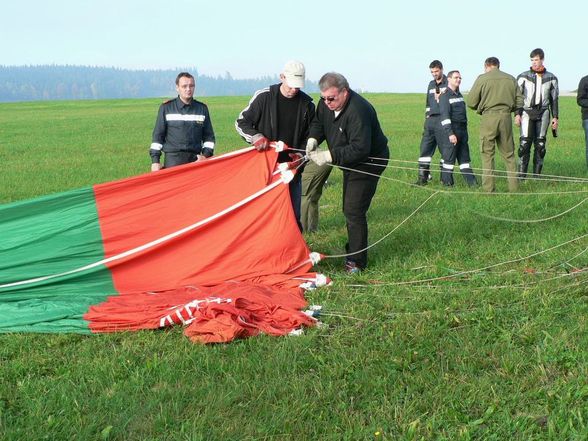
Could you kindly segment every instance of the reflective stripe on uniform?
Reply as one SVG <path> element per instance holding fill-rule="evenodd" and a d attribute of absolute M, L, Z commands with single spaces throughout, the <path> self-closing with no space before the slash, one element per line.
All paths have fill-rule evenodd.
<path fill-rule="evenodd" d="M 166 114 L 166 121 L 185 121 L 204 122 L 206 116 L 202 115 L 180 114 Z"/>

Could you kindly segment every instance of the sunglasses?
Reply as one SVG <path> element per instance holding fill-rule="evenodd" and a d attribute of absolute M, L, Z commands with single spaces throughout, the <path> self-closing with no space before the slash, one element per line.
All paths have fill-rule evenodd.
<path fill-rule="evenodd" d="M 328 103 L 330 103 L 336 99 L 338 98 L 336 97 L 325 97 L 321 96 L 320 99 Z"/>

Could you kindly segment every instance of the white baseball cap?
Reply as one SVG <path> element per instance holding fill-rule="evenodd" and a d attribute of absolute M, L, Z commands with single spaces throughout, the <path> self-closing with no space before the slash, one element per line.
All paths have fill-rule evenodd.
<path fill-rule="evenodd" d="M 305 69 L 304 64 L 298 61 L 291 60 L 287 62 L 284 67 L 283 72 L 287 85 L 292 88 L 303 88 L 305 83 Z"/>

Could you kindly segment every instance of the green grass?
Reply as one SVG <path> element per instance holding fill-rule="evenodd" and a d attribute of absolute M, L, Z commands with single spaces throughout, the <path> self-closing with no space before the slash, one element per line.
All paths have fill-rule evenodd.
<path fill-rule="evenodd" d="M 308 293 L 309 302 L 324 305 L 323 327 L 312 329 L 300 337 L 258 337 L 225 345 L 197 346 L 182 335 L 181 329 L 93 336 L 20 334 L 0 335 L 0 440 L 42 439 L 183 440 L 581 440 L 588 439 L 588 300 L 584 270 L 588 265 L 588 240 L 581 239 L 527 259 L 523 258 L 586 234 L 587 201 L 563 216 L 539 223 L 517 223 L 496 218 L 528 220 L 553 217 L 586 199 L 587 183 L 524 182 L 520 195 L 471 193 L 457 174 L 455 189 L 437 194 L 388 238 L 370 250 L 370 268 L 355 278 L 342 273 L 340 259 L 325 259 L 317 268 L 334 279 L 334 286 Z M 3 165 L 0 175 L 0 202 L 4 203 L 134 175 L 149 170 L 148 148 L 159 100 L 132 100 L 0 104 L 0 149 Z M 424 96 L 415 94 L 368 94 L 378 112 L 394 159 L 382 179 L 370 212 L 370 242 L 374 242 L 401 224 L 433 192 L 442 189 L 437 179 L 425 189 L 409 186 L 416 178 L 416 161 L 422 128 Z M 587 177 L 580 115 L 572 97 L 561 98 L 560 138 L 549 138 L 545 174 Z M 340 201 L 341 173 L 335 170 L 323 195 L 320 231 L 306 238 L 314 252 L 342 254 L 346 236 Z M 232 123 L 250 97 L 208 98 L 220 153 L 244 146 Z M 477 114 L 470 114 L 470 134 L 474 168 L 479 166 Z M 506 181 L 497 179 L 498 191 L 506 191 Z M 430 278 L 430 282 L 399 284 Z"/>

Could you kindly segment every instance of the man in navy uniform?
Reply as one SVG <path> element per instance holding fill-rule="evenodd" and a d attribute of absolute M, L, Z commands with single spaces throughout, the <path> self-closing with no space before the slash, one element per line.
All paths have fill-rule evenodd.
<path fill-rule="evenodd" d="M 470 164 L 471 159 L 468 141 L 467 118 L 467 108 L 462 94 L 459 89 L 462 79 L 459 71 L 454 70 L 447 73 L 448 85 L 446 91 L 440 97 L 439 103 L 441 112 L 440 123 L 446 135 L 440 147 L 443 159 L 441 178 L 441 182 L 446 186 L 451 186 L 454 184 L 453 175 L 453 171 L 456 159 L 464 179 L 469 186 L 476 186 L 477 182 Z"/>
<path fill-rule="evenodd" d="M 151 171 L 159 171 L 162 167 L 160 160 L 162 150 L 165 154 L 163 167 L 168 168 L 204 159 L 213 155 L 215 143 L 215 137 L 208 109 L 205 104 L 194 99 L 195 83 L 194 77 L 189 72 L 180 72 L 176 78 L 176 89 L 179 97 L 165 102 L 160 106 L 153 132 L 152 141 L 149 152 L 152 160 Z"/>
<path fill-rule="evenodd" d="M 447 78 L 443 73 L 443 66 L 440 60 L 433 60 L 429 66 L 431 74 L 433 77 L 428 86 L 427 91 L 424 128 L 420 148 L 420 156 L 418 162 L 418 178 L 416 184 L 421 185 L 426 185 L 430 179 L 430 168 L 433 155 L 437 146 L 441 145 L 442 139 L 445 135 L 439 123 L 440 119 L 439 97 L 445 92 L 447 85 Z"/>

